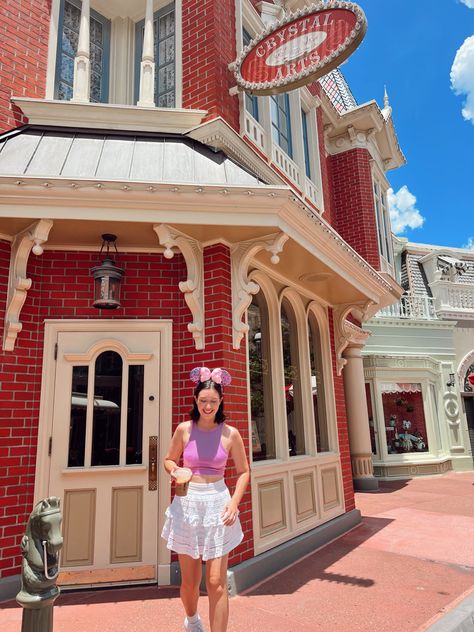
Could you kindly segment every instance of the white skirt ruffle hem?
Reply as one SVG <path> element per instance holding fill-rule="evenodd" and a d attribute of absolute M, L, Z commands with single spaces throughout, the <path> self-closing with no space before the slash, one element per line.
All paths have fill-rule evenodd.
<path fill-rule="evenodd" d="M 190 482 L 186 496 L 175 496 L 171 504 L 166 511 L 166 518 L 161 537 L 167 541 L 167 548 L 179 554 L 186 554 L 195 559 L 200 558 L 204 561 L 224 556 L 241 543 L 243 534 L 239 519 L 231 526 L 224 525 L 221 516 L 226 504 L 230 499 L 230 493 L 223 479 L 212 483 L 200 483 Z"/>

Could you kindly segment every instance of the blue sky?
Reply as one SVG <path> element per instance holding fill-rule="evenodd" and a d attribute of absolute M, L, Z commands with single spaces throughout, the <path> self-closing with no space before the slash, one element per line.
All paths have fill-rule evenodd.
<path fill-rule="evenodd" d="M 374 99 L 383 107 L 383 93 L 385 84 L 393 111 L 392 115 L 400 145 L 407 159 L 407 165 L 387 174 L 394 193 L 392 197 L 393 225 L 399 227 L 397 233 L 414 242 L 474 248 L 474 0 L 357 0 L 367 16 L 368 30 L 364 40 L 358 49 L 341 68 L 359 104 Z M 420 227 L 411 228 L 419 222 L 424 221 Z"/>

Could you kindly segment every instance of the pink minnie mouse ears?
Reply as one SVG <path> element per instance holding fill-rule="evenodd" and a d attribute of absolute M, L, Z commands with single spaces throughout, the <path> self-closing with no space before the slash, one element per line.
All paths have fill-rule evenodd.
<path fill-rule="evenodd" d="M 217 384 L 223 386 L 228 386 L 231 382 L 231 375 L 224 369 L 216 368 L 211 371 L 208 367 L 195 367 L 190 373 L 190 379 L 195 383 L 204 382 L 210 380 Z"/>

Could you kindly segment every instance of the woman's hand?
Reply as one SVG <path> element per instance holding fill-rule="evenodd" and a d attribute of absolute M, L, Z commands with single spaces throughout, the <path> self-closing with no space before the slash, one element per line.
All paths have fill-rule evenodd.
<path fill-rule="evenodd" d="M 230 526 L 234 524 L 240 512 L 236 505 L 231 501 L 227 503 L 221 515 L 222 521 L 225 526 Z"/>

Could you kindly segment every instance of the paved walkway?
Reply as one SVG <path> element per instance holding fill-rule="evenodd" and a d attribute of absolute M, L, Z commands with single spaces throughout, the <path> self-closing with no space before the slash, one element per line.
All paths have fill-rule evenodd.
<path fill-rule="evenodd" d="M 379 493 L 357 493 L 357 504 L 363 515 L 362 525 L 325 547 L 313 553 L 231 601 L 231 620 L 227 632 L 422 632 L 438 622 L 437 631 L 453 631 L 444 615 L 456 613 L 460 603 L 474 593 L 474 472 L 413 480 L 382 483 Z M 55 608 L 54 632 L 182 632 L 182 613 L 177 589 L 147 587 L 70 593 L 61 595 Z M 19 632 L 21 628 L 21 611 L 14 602 L 0 604 L 0 632 Z M 200 604 L 200 612 L 206 627 L 208 622 L 204 596 Z M 458 628 L 468 632 L 474 629 L 473 626 Z"/>

